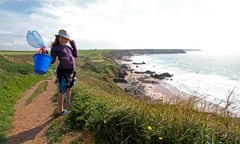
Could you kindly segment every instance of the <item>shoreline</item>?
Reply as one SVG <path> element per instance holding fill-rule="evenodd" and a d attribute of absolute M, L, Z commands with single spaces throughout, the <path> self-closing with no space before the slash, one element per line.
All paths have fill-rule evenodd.
<path fill-rule="evenodd" d="M 203 112 L 207 112 L 214 113 L 222 115 L 230 115 L 234 117 L 240 117 L 236 112 L 230 112 L 228 103 L 224 105 L 215 104 L 209 101 L 208 101 L 199 95 L 198 95 L 187 93 L 176 87 L 175 87 L 166 81 L 172 80 L 168 78 L 166 78 L 160 79 L 149 76 L 152 75 L 147 72 L 137 72 L 136 69 L 137 65 L 144 64 L 146 64 L 144 62 L 136 63 L 132 63 L 134 62 L 130 59 L 132 55 L 122 55 L 121 59 L 117 58 L 112 59 L 120 66 L 121 72 L 122 73 L 120 77 L 124 79 L 123 81 L 117 82 L 115 81 L 119 87 L 120 87 L 126 92 L 130 95 L 136 98 L 146 99 L 151 101 L 154 102 L 158 102 L 170 104 L 175 104 L 184 102 L 189 102 L 194 103 L 194 107 L 193 108 L 199 111 Z"/>
<path fill-rule="evenodd" d="M 126 82 L 116 82 L 117 84 L 129 94 L 134 97 L 138 97 L 151 100 L 152 101 L 161 101 L 161 102 L 174 104 L 177 100 L 184 99 L 183 94 L 180 90 L 166 82 L 168 80 L 164 79 L 160 79 L 152 77 L 150 76 L 152 75 L 144 72 L 142 73 L 135 71 L 137 70 L 133 68 L 138 64 L 133 64 L 131 59 L 130 57 L 132 56 L 123 56 L 122 59 L 114 59 L 118 64 L 121 68 L 121 70 L 125 72 L 125 75 L 124 80 L 126 80 Z M 184 95 L 188 95 L 185 92 Z"/>

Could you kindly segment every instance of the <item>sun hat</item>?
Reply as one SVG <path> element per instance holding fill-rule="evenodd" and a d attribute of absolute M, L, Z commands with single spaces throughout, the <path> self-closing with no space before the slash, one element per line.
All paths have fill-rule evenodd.
<path fill-rule="evenodd" d="M 69 40 L 70 38 L 70 37 L 67 32 L 66 30 L 62 29 L 61 29 L 57 32 L 59 33 L 54 36 L 60 36 L 65 38 Z"/>

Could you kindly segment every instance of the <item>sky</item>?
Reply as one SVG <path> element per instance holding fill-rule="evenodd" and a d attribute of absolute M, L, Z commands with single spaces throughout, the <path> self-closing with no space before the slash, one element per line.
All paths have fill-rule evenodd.
<path fill-rule="evenodd" d="M 76 41 L 78 49 L 146 49 L 150 48 L 165 49 L 177 48 L 182 49 L 200 49 L 208 51 L 219 51 L 224 52 L 240 53 L 240 0 L 0 0 L 0 14 L 1 18 L 0 31 L 0 41 L 1 45 L 0 50 L 35 50 L 26 41 L 26 34 L 28 30 L 37 30 L 43 38 L 46 45 L 50 46 L 50 44 L 54 39 L 59 29 L 63 29 L 67 30 L 71 38 Z"/>

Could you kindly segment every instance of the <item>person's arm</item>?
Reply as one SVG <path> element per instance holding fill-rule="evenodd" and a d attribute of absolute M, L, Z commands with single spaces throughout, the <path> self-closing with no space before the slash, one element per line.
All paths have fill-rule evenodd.
<path fill-rule="evenodd" d="M 70 40 L 70 42 L 69 42 L 72 48 L 73 48 L 72 53 L 74 57 L 78 57 L 78 53 L 76 45 L 74 40 Z"/>
<path fill-rule="evenodd" d="M 45 47 L 41 47 L 39 48 L 37 53 L 40 54 L 48 54 L 48 52 L 46 48 Z"/>
<path fill-rule="evenodd" d="M 52 59 L 51 64 L 53 64 L 56 60 L 56 55 L 57 57 L 56 53 L 55 48 L 52 48 L 51 51 L 51 55 Z"/>

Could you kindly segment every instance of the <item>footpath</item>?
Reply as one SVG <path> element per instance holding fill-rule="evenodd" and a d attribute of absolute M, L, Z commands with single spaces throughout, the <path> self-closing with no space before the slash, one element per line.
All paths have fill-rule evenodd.
<path fill-rule="evenodd" d="M 52 101 L 52 96 L 56 93 L 57 87 L 55 83 L 55 77 L 53 77 L 49 80 L 46 80 L 48 83 L 47 89 L 36 97 L 34 99 L 30 104 L 26 105 L 26 101 L 38 87 L 41 83 L 45 81 L 41 81 L 26 91 L 23 95 L 17 102 L 15 105 L 15 113 L 13 123 L 13 128 L 9 130 L 8 134 L 7 135 L 7 144 L 33 144 L 37 143 L 42 144 L 47 143 L 47 140 L 46 133 L 49 125 L 54 118 L 54 111 L 55 107 L 53 102 Z"/>

